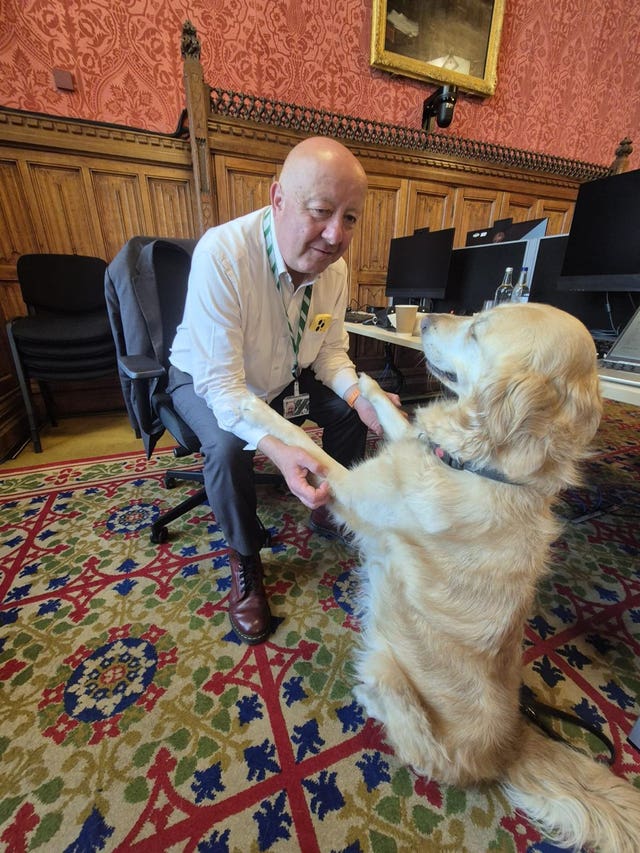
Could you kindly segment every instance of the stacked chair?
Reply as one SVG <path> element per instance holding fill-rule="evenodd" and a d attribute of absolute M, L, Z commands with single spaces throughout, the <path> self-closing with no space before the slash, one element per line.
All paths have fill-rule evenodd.
<path fill-rule="evenodd" d="M 36 453 L 42 452 L 38 421 L 32 397 L 31 382 L 37 380 L 49 420 L 55 427 L 56 423 L 53 397 L 49 383 L 61 381 L 89 381 L 116 373 L 115 349 L 105 304 L 104 289 L 105 261 L 97 257 L 61 254 L 24 254 L 17 261 L 17 273 L 22 297 L 27 309 L 27 315 L 11 319 L 7 324 L 8 341 L 27 415 L 31 438 Z"/>

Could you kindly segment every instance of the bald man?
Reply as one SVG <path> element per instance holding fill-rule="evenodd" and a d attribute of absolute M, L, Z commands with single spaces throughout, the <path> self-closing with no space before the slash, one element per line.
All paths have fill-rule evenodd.
<path fill-rule="evenodd" d="M 257 447 L 268 456 L 282 473 L 292 493 L 311 509 L 310 527 L 320 535 L 342 538 L 325 507 L 330 495 L 326 482 L 316 487 L 307 480 L 309 473 L 323 475 L 318 463 L 301 448 L 289 447 L 243 420 L 240 404 L 253 394 L 298 424 L 308 417 L 323 428 L 323 448 L 346 467 L 364 456 L 367 427 L 380 432 L 373 408 L 357 391 L 357 373 L 347 354 L 348 337 L 342 324 L 349 298 L 346 264 L 342 257 L 350 243 L 364 206 L 368 180 L 360 163 L 343 145 L 329 138 L 309 138 L 293 148 L 285 160 L 279 180 L 270 187 L 270 206 L 206 231 L 194 252 L 183 319 L 178 328 L 171 352 L 170 389 L 176 408 L 201 441 L 207 497 L 227 542 L 231 572 L 229 615 L 234 632 L 249 645 L 264 641 L 270 633 L 271 615 L 264 587 L 260 552 L 265 536 L 257 517 L 257 501 L 253 477 L 253 456 Z"/>

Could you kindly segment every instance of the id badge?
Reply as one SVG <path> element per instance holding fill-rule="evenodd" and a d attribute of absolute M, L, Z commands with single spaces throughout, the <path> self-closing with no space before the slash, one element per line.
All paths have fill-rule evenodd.
<path fill-rule="evenodd" d="M 297 380 L 294 384 L 294 394 L 283 399 L 283 416 L 287 419 L 291 419 L 301 417 L 308 417 L 310 410 L 310 399 L 308 393 L 300 393 Z"/>

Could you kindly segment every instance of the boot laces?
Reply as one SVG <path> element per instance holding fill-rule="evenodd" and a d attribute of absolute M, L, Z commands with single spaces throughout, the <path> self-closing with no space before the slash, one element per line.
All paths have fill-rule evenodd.
<path fill-rule="evenodd" d="M 243 596 L 250 594 L 253 589 L 256 588 L 257 562 L 255 558 L 251 556 L 242 556 L 240 562 L 240 579 L 242 587 L 242 592 Z"/>

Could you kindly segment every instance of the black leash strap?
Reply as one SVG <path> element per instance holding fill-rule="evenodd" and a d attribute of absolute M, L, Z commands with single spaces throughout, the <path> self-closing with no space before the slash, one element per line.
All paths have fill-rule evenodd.
<path fill-rule="evenodd" d="M 576 748 L 552 728 L 540 715 L 543 714 L 575 725 L 587 731 L 596 737 L 603 745 L 609 753 L 609 758 L 603 761 L 610 766 L 615 762 L 615 748 L 611 740 L 601 730 L 577 717 L 559 709 L 546 705 L 533 698 L 530 689 L 523 685 L 520 692 L 520 710 L 529 720 L 543 731 L 552 739 L 564 743 L 573 748 Z"/>

